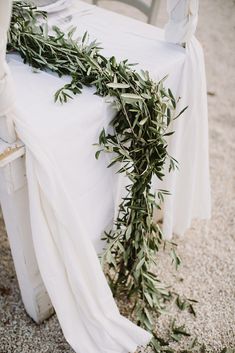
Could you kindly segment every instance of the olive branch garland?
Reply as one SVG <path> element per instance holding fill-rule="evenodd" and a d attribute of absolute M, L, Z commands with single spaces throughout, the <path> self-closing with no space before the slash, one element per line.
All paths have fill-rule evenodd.
<path fill-rule="evenodd" d="M 171 297 L 171 293 L 163 287 L 156 274 L 152 272 L 153 265 L 157 265 L 156 253 L 167 244 L 163 237 L 160 226 L 153 221 L 153 212 L 155 207 L 159 208 L 165 196 L 169 194 L 166 190 L 158 190 L 157 195 L 151 191 L 151 183 L 154 175 L 162 181 L 167 165 L 170 172 L 177 167 L 177 161 L 167 153 L 167 137 L 174 133 L 168 129 L 172 121 L 177 118 L 184 112 L 185 108 L 175 117 L 175 111 L 177 102 L 170 89 L 164 87 L 164 79 L 158 82 L 153 81 L 147 71 L 137 72 L 127 60 L 117 62 L 115 57 L 105 58 L 100 51 L 100 45 L 95 41 L 89 43 L 88 34 L 84 34 L 82 38 L 74 39 L 75 27 L 66 34 L 56 27 L 49 33 L 46 21 L 46 13 L 38 11 L 36 7 L 17 1 L 13 5 L 13 10 L 8 39 L 8 51 L 17 51 L 26 62 L 36 69 L 50 70 L 60 75 L 71 75 L 71 82 L 65 85 L 55 93 L 55 100 L 63 103 L 82 91 L 83 85 L 96 87 L 96 95 L 113 97 L 117 113 L 111 123 L 112 133 L 102 130 L 99 137 L 98 149 L 95 155 L 97 159 L 101 152 L 112 153 L 112 158 L 108 167 L 118 165 L 118 173 L 124 174 L 131 182 L 126 188 L 126 193 L 121 202 L 118 215 L 112 230 L 104 233 L 106 247 L 101 257 L 101 262 L 108 270 L 106 274 L 114 294 L 118 292 L 124 292 L 133 303 L 132 314 L 137 323 L 154 334 L 151 344 L 156 353 L 170 351 L 159 339 L 154 331 L 154 325 L 151 311 L 160 313 L 164 310 L 165 302 Z M 171 247 L 171 252 L 176 268 L 180 263 L 180 259 L 175 251 L 176 244 L 167 242 Z M 44 19 L 46 23 L 40 25 L 37 20 L 39 16 Z"/>

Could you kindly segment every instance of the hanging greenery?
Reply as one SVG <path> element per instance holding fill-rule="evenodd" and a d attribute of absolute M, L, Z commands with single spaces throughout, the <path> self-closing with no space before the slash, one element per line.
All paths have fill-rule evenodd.
<path fill-rule="evenodd" d="M 119 173 L 123 174 L 129 179 L 129 184 L 126 188 L 126 193 L 121 202 L 118 215 L 112 230 L 104 234 L 106 247 L 101 257 L 102 264 L 106 267 L 109 282 L 114 294 L 120 291 L 126 293 L 133 304 L 133 318 L 144 328 L 154 333 L 155 338 L 151 343 L 156 352 L 171 351 L 155 336 L 152 315 L 152 311 L 160 313 L 163 309 L 165 301 L 172 295 L 163 287 L 158 278 L 151 270 L 156 261 L 156 255 L 160 248 L 166 245 L 160 227 L 153 221 L 153 210 L 163 202 L 164 197 L 169 192 L 159 189 L 156 196 L 151 190 L 153 175 L 162 180 L 166 169 L 173 170 L 178 166 L 176 160 L 167 153 L 167 139 L 173 132 L 169 130 L 172 120 L 178 118 L 183 112 L 175 116 L 177 102 L 170 89 L 164 88 L 164 79 L 158 82 L 153 81 L 147 71 L 138 71 L 126 60 L 117 63 L 115 57 L 107 58 L 103 56 L 98 43 L 94 41 L 90 43 L 87 32 L 79 39 L 74 39 L 75 28 L 65 35 L 57 26 L 49 31 L 46 22 L 46 14 L 38 11 L 35 7 L 16 1 L 13 5 L 13 12 L 9 34 L 8 51 L 17 51 L 25 61 L 34 68 L 53 71 L 60 75 L 71 75 L 71 81 L 55 93 L 55 101 L 64 102 L 81 92 L 83 85 L 96 87 L 96 93 L 104 97 L 109 96 L 114 98 L 113 102 L 116 108 L 116 117 L 111 121 L 112 133 L 102 130 L 97 145 L 96 159 L 103 152 L 112 154 L 112 160 L 108 167 L 116 165 Z M 170 244 L 173 261 L 177 267 L 181 261 L 175 251 L 175 244 Z M 45 19 L 44 24 L 38 25 L 38 17 Z"/>

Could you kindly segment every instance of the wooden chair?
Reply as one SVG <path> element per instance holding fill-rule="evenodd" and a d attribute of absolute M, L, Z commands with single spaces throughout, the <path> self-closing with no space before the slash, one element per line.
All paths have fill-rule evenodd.
<path fill-rule="evenodd" d="M 151 1 L 150 5 L 148 5 L 142 1 L 140 0 L 116 0 L 118 1 L 136 8 L 138 9 L 147 16 L 147 23 L 154 25 L 156 25 L 156 20 L 159 8 L 160 2 L 160 0 L 151 0 Z M 99 5 L 99 0 L 93 0 L 93 4 L 95 5 Z"/>
<path fill-rule="evenodd" d="M 50 316 L 53 312 L 53 307 L 42 280 L 38 267 L 32 240 L 29 212 L 29 206 L 24 153 L 25 155 L 25 148 L 22 142 L 18 140 L 14 128 L 12 116 L 15 112 L 11 102 L 7 105 L 9 97 L 9 91 L 7 87 L 8 77 L 7 71 L 5 71 L 3 63 L 5 60 L 2 54 L 5 50 L 6 45 L 6 35 L 10 14 L 9 9 L 11 4 L 11 0 L 0 1 L 0 33 L 5 35 L 0 37 L 0 41 L 5 38 L 0 44 L 0 148 L 0 201 L 13 258 L 22 298 L 26 311 L 35 322 L 39 323 Z M 152 15 L 148 18 L 151 24 L 158 8 L 158 1 L 152 0 L 151 10 L 147 12 L 147 8 L 142 5 L 140 1 L 135 1 L 135 5 L 139 5 L 140 9 L 147 14 Z M 189 11 L 189 4 L 198 0 L 179 0 L 184 3 L 187 11 Z M 178 38 L 172 41 L 179 44 L 185 41 Z M 122 2 L 130 4 L 131 1 L 126 0 Z M 168 0 L 168 4 L 175 3 L 171 0 Z M 182 13 L 182 18 L 185 18 L 185 13 Z M 176 16 L 174 11 L 173 16 Z"/>

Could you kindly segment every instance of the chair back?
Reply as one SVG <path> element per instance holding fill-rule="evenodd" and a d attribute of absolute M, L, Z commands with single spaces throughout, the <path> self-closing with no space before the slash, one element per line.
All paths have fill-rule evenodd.
<path fill-rule="evenodd" d="M 167 0 L 167 8 L 169 19 L 166 25 L 165 30 L 165 37 L 166 41 L 173 43 L 178 44 L 185 46 L 187 42 L 189 42 L 196 30 L 197 25 L 198 17 L 199 0 Z M 155 25 L 160 3 L 160 0 L 151 0 L 149 5 L 143 0 L 114 0 L 137 8 L 146 15 L 149 23 Z M 99 5 L 100 0 L 93 0 L 93 4 Z"/>
<path fill-rule="evenodd" d="M 160 0 L 152 0 L 150 1 L 150 5 L 146 4 L 144 1 L 138 0 L 115 0 L 134 7 L 137 8 L 143 13 L 147 16 L 147 22 L 150 24 L 155 25 L 159 7 L 160 4 Z M 93 0 L 93 4 L 96 5 L 100 4 L 99 3 L 99 0 Z"/>
<path fill-rule="evenodd" d="M 167 9 L 169 17 L 168 22 L 165 27 L 165 37 L 166 41 L 177 44 L 180 44 L 184 46 L 190 41 L 194 34 L 196 30 L 198 19 L 199 0 L 167 0 Z"/>

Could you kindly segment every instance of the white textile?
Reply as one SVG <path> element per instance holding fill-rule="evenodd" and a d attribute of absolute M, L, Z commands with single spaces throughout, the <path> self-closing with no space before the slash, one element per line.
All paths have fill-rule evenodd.
<path fill-rule="evenodd" d="M 92 95 L 93 91 L 86 88 L 80 97 L 62 106 L 53 103 L 53 94 L 65 81 L 45 73 L 33 74 L 28 67 L 11 61 L 11 68 L 16 81 L 18 93 L 17 105 L 20 109 L 16 121 L 17 132 L 26 145 L 26 166 L 29 191 L 31 223 L 34 245 L 40 271 L 66 339 L 77 353 L 120 353 L 135 352 L 137 345 L 146 345 L 152 336 L 120 315 L 100 265 L 96 252 L 100 252 L 102 244 L 100 240 L 102 231 L 112 220 L 114 204 L 113 199 L 113 171 L 106 168 L 108 162 L 104 155 L 98 163 L 94 158 L 95 148 L 92 144 L 97 141 L 99 132 L 103 126 L 107 126 L 107 120 L 112 114 L 109 106 L 100 97 Z M 28 83 L 22 88 L 22 82 Z"/>
<path fill-rule="evenodd" d="M 198 14 L 199 0 L 167 0 L 167 8 L 169 16 L 169 20 L 165 27 L 165 35 L 166 41 L 178 44 L 187 43 L 191 40 L 196 30 L 198 18 Z"/>
<path fill-rule="evenodd" d="M 181 117 L 174 121 L 171 128 L 175 133 L 170 140 L 168 153 L 173 156 L 179 163 L 179 170 L 173 174 L 167 174 L 163 182 L 161 187 L 170 191 L 171 195 L 165 198 L 163 216 L 163 232 L 166 238 L 171 238 L 173 233 L 183 235 L 190 226 L 193 218 L 204 219 L 209 219 L 211 212 L 210 182 L 209 173 L 208 138 L 207 95 L 203 51 L 199 43 L 194 36 L 191 41 L 187 44 L 186 51 L 185 61 L 178 87 L 177 92 L 181 99 L 177 109 L 178 114 L 186 105 L 188 107 Z"/>
<path fill-rule="evenodd" d="M 133 324 L 119 314 L 111 293 L 101 269 L 96 253 L 102 249 L 101 235 L 104 229 L 112 223 L 118 197 L 117 192 L 123 180 L 115 174 L 112 168 L 107 169 L 108 160 L 112 156 L 102 155 L 97 162 L 94 157 L 96 149 L 92 144 L 97 142 L 99 133 L 103 127 L 107 129 L 110 121 L 115 113 L 112 107 L 103 98 L 93 95 L 94 89 L 84 88 L 83 93 L 62 106 L 53 102 L 53 93 L 66 82 L 68 78 L 58 78 L 48 73 L 32 73 L 29 67 L 10 58 L 10 65 L 16 85 L 19 114 L 15 120 L 17 131 L 27 148 L 27 169 L 33 237 L 38 263 L 43 279 L 56 311 L 65 337 L 77 353 L 124 353 L 133 352 L 138 344 L 145 344 L 152 338 L 148 333 Z M 77 1 L 73 13 L 72 23 L 78 25 L 78 32 L 82 35 L 87 29 L 92 38 L 97 38 L 104 48 L 104 55 L 114 55 L 119 59 L 129 58 L 131 62 L 140 62 L 139 67 L 149 70 L 153 78 L 158 79 L 169 73 L 166 83 L 176 95 L 183 95 L 178 108 L 182 109 L 185 105 L 191 105 L 183 117 L 175 121 L 176 134 L 168 141 L 172 155 L 180 161 L 180 171 L 169 175 L 164 183 L 157 183 L 157 187 L 165 186 L 172 194 L 166 201 L 164 207 L 165 216 L 164 225 L 167 237 L 171 237 L 173 231 L 183 233 L 190 224 L 193 216 L 208 217 L 210 208 L 209 193 L 207 119 L 203 58 L 198 42 L 194 39 L 186 51 L 182 48 L 162 41 L 164 31 Z M 60 24 L 65 23 L 61 16 Z"/>

